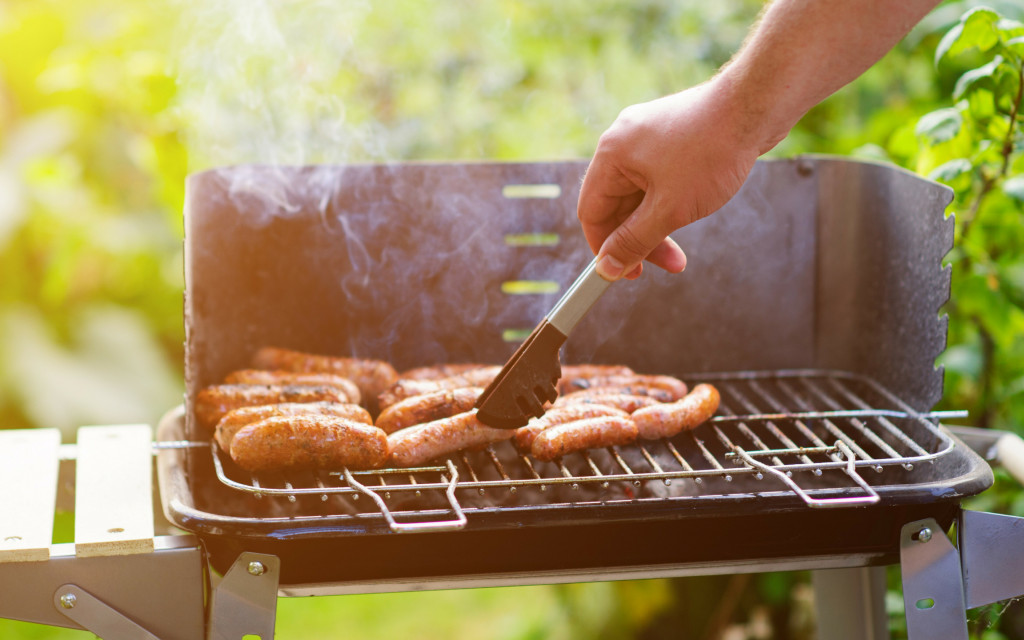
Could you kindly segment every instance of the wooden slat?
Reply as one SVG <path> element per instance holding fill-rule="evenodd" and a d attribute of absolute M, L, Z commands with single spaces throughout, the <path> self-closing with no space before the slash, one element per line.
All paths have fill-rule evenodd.
<path fill-rule="evenodd" d="M 76 555 L 81 556 L 120 555 L 153 551 L 152 462 L 152 435 L 149 425 L 84 426 L 78 430 L 78 446 L 76 482 L 75 533 Z"/>
<path fill-rule="evenodd" d="M 59 461 L 60 432 L 56 429 L 26 429 L 22 430 L 0 430 L 0 562 L 41 561 L 49 559 L 52 540 Z"/>

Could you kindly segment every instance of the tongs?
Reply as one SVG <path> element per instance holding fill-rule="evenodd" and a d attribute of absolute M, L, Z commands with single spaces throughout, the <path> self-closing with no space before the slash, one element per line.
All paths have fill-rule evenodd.
<path fill-rule="evenodd" d="M 561 375 L 559 351 L 573 328 L 612 283 L 596 273 L 596 257 L 584 270 L 562 297 L 505 364 L 501 371 L 488 386 L 476 402 L 477 418 L 490 427 L 509 429 L 525 426 L 531 417 L 540 417 L 544 412 L 544 404 L 557 398 L 557 383 Z"/>

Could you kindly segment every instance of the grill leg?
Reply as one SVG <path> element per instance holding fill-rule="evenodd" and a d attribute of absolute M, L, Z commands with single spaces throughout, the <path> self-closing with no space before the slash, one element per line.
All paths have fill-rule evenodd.
<path fill-rule="evenodd" d="M 846 569 L 817 570 L 812 572 L 812 583 L 814 588 L 818 638 L 832 640 L 889 640 L 888 623 L 885 607 L 886 579 L 884 567 L 859 567 Z"/>
<path fill-rule="evenodd" d="M 901 545 L 900 549 L 902 580 L 908 635 L 908 640 L 968 640 L 965 600 L 959 553 L 933 518 L 905 524 L 901 532 Z"/>

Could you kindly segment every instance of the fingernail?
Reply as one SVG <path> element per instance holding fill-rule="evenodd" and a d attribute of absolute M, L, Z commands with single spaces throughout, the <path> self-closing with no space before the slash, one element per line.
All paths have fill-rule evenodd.
<path fill-rule="evenodd" d="M 607 280 L 612 281 L 616 280 L 621 277 L 624 268 L 623 264 L 610 255 L 605 255 L 598 263 L 596 267 L 598 274 Z"/>

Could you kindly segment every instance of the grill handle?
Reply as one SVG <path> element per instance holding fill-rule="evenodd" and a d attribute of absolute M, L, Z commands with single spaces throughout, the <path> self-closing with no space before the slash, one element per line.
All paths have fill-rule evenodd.
<path fill-rule="evenodd" d="M 451 479 L 446 490 L 446 496 L 452 510 L 456 515 L 455 519 L 424 522 L 411 522 L 403 523 L 397 522 L 383 499 L 377 493 L 356 480 L 347 467 L 343 469 L 345 478 L 349 486 L 373 500 L 387 521 L 392 531 L 396 533 L 408 533 L 432 531 L 443 531 L 460 530 L 466 525 L 467 519 L 455 495 L 455 491 L 458 481 L 458 470 L 449 459 L 447 465 Z"/>
<path fill-rule="evenodd" d="M 880 498 L 877 492 L 860 477 L 855 468 L 855 454 L 843 441 L 836 441 L 836 448 L 845 455 L 847 462 L 844 472 L 864 491 L 865 495 L 836 498 L 814 498 L 801 488 L 790 476 L 771 466 L 758 461 L 740 447 L 734 446 L 734 452 L 748 465 L 761 471 L 770 473 L 784 482 L 810 507 L 817 508 L 832 508 L 874 504 L 879 502 Z"/>

